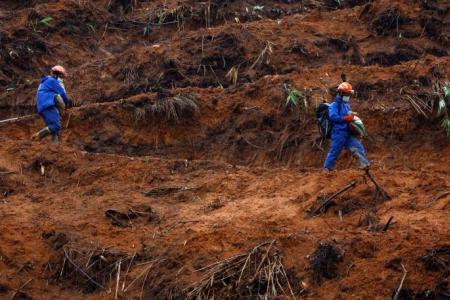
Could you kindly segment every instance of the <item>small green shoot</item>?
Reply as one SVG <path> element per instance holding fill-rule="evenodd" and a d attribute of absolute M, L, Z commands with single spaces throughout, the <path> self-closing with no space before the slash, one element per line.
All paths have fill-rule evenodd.
<path fill-rule="evenodd" d="M 42 33 L 42 31 L 38 29 L 40 25 L 50 26 L 50 24 L 53 19 L 52 17 L 47 17 L 38 21 L 38 20 L 31 21 L 30 23 L 31 29 L 32 27 L 33 32 L 38 33 Z"/>
<path fill-rule="evenodd" d="M 50 25 L 50 22 L 54 19 L 51 17 L 47 17 L 39 21 L 39 24 L 42 24 L 48 26 Z"/>

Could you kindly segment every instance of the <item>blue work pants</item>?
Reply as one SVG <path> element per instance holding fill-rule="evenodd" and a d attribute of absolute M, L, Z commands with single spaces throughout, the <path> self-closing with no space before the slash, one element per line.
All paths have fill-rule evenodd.
<path fill-rule="evenodd" d="M 61 128 L 61 120 L 59 111 L 56 106 L 51 106 L 40 113 L 41 117 L 43 118 L 45 123 L 50 130 L 53 135 L 58 135 L 59 137 L 59 133 Z"/>
<path fill-rule="evenodd" d="M 324 168 L 329 170 L 334 169 L 335 163 L 341 152 L 344 148 L 350 151 L 357 161 L 357 165 L 360 169 L 369 166 L 369 162 L 365 153 L 365 151 L 361 143 L 357 138 L 352 135 L 347 131 L 333 131 L 331 138 L 331 145 L 325 161 Z"/>

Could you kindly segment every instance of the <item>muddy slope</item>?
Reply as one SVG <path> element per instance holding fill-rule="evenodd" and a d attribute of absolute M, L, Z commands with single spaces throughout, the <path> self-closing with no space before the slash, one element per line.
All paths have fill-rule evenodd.
<path fill-rule="evenodd" d="M 398 299 L 449 299 L 450 221 L 449 140 L 437 118 L 435 84 L 447 80 L 450 74 L 449 51 L 449 1 L 190 1 L 93 1 L 51 0 L 45 1 L 0 1 L 0 120 L 23 115 L 23 119 L 0 124 L 0 299 L 210 299 L 253 299 L 257 297 L 311 299 L 390 299 L 398 293 Z M 354 169 L 351 155 L 343 153 L 335 172 L 325 173 L 321 168 L 330 141 L 320 140 L 314 115 L 317 104 L 332 98 L 344 72 L 357 91 L 351 105 L 363 120 L 369 134 L 363 140 L 371 162 L 372 174 L 391 197 L 382 199 L 365 173 Z M 30 136 L 44 125 L 34 110 L 34 96 L 39 77 L 57 62 L 66 65 L 70 73 L 65 85 L 75 105 L 62 115 L 61 145 L 30 141 Z M 304 94 L 297 105 L 287 104 L 286 97 L 293 88 Z M 414 95 L 429 107 L 422 114 L 409 99 Z"/>

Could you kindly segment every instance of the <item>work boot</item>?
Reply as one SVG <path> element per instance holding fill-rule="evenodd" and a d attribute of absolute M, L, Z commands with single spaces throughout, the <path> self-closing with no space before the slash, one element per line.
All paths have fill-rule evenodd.
<path fill-rule="evenodd" d="M 366 170 L 369 166 L 369 164 L 365 162 L 364 158 L 362 156 L 358 151 L 356 148 L 351 148 L 350 151 L 353 155 L 356 161 L 356 165 L 358 169 L 362 170 Z"/>
<path fill-rule="evenodd" d="M 37 140 L 37 141 L 42 139 L 51 133 L 50 129 L 47 127 L 44 128 L 32 136 L 32 140 Z"/>
<path fill-rule="evenodd" d="M 56 134 L 52 134 L 52 136 L 51 140 L 52 144 L 59 144 L 59 136 Z"/>
<path fill-rule="evenodd" d="M 356 165 L 358 169 L 362 170 L 366 171 L 365 170 L 369 168 L 369 165 L 362 160 L 361 159 L 357 161 Z"/>

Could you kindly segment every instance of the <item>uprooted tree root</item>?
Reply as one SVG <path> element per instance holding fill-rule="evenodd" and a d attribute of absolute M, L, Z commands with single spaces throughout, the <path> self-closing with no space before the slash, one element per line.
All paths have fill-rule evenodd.
<path fill-rule="evenodd" d="M 194 283 L 188 290 L 188 298 L 193 299 L 234 299 L 258 297 L 273 298 L 279 295 L 294 296 L 289 280 L 282 262 L 282 256 L 280 252 L 274 245 L 275 241 L 261 244 L 255 247 L 248 252 L 214 263 L 200 270 L 206 272 L 202 279 L 198 282 Z"/>
<path fill-rule="evenodd" d="M 322 278 L 331 279 L 337 277 L 337 267 L 338 263 L 342 260 L 342 252 L 333 245 L 329 243 L 321 243 L 317 248 L 313 254 L 310 259 L 310 264 L 312 276 L 312 279 L 315 284 L 321 284 Z"/>

